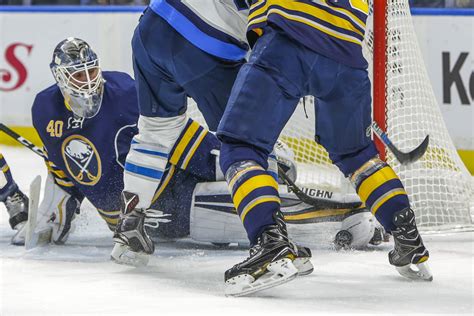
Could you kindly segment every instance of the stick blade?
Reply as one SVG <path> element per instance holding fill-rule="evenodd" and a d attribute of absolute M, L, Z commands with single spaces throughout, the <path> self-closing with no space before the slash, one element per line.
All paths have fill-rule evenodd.
<path fill-rule="evenodd" d="M 425 153 L 426 152 L 429 145 L 429 135 L 427 135 L 421 144 L 416 148 L 410 152 L 406 153 L 402 152 L 399 150 L 394 146 L 390 144 L 387 144 L 390 149 L 397 159 L 402 165 L 406 165 L 414 162 L 420 159 Z"/>

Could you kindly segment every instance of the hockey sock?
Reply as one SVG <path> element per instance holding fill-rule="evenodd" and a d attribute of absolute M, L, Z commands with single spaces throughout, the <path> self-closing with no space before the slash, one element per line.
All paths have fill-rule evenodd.
<path fill-rule="evenodd" d="M 394 214 L 399 211 L 410 207 L 407 194 L 399 178 L 391 167 L 386 163 L 377 158 L 373 158 L 351 175 L 350 179 L 355 187 L 358 194 L 361 199 L 387 231 L 392 231 L 395 227 L 392 221 Z"/>
<path fill-rule="evenodd" d="M 226 173 L 226 178 L 231 192 L 234 205 L 246 230 L 251 245 L 255 244 L 260 233 L 269 225 L 275 224 L 273 214 L 280 208 L 280 200 L 278 192 L 278 185 L 275 179 L 262 167 L 253 161 L 241 161 L 230 166 Z"/>
<path fill-rule="evenodd" d="M 98 213 L 107 224 L 109 229 L 112 231 L 114 231 L 117 224 L 119 220 L 121 212 L 120 210 L 110 211 L 103 210 L 99 209 L 97 209 Z"/>
<path fill-rule="evenodd" d="M 208 181 L 215 181 L 216 177 L 216 156 L 210 152 L 220 148 L 220 143 L 215 135 L 211 133 L 195 121 L 189 119 L 186 126 L 177 140 L 173 149 L 170 153 L 170 158 L 169 162 L 173 165 Z"/>

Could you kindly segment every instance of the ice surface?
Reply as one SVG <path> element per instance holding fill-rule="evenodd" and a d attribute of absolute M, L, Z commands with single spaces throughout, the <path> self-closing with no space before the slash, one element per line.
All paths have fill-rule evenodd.
<path fill-rule="evenodd" d="M 470 232 L 425 236 L 425 241 L 431 253 L 430 263 L 434 278 L 433 283 L 419 283 L 405 280 L 388 264 L 387 255 L 390 245 L 366 251 L 349 251 L 337 252 L 325 246 L 313 248 L 315 270 L 312 275 L 299 278 L 283 286 L 258 293 L 246 298 L 227 298 L 223 296 L 223 272 L 247 256 L 246 250 L 237 247 L 221 250 L 209 245 L 197 244 L 188 240 L 160 243 L 148 267 L 137 269 L 115 264 L 109 260 L 112 243 L 111 234 L 88 204 L 82 214 L 81 225 L 65 246 L 48 246 L 27 251 L 9 244 L 12 233 L 8 225 L 8 216 L 2 204 L 0 210 L 0 315 L 197 315 L 295 315 L 308 314 L 317 315 L 338 313 L 349 314 L 470 314 L 474 314 L 473 273 L 474 234 Z M 0 151 L 4 154 L 20 187 L 27 192 L 28 184 L 36 174 L 46 175 L 42 160 L 25 149 L 2 147 Z"/>

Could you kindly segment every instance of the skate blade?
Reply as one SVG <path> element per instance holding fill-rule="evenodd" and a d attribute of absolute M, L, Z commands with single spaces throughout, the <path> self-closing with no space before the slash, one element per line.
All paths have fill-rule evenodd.
<path fill-rule="evenodd" d="M 314 267 L 310 260 L 310 258 L 306 257 L 297 257 L 293 262 L 294 266 L 297 268 L 298 272 L 298 276 L 303 276 L 311 274 L 314 270 Z"/>
<path fill-rule="evenodd" d="M 290 259 L 285 258 L 270 263 L 267 267 L 267 272 L 256 280 L 254 277 L 248 274 L 239 275 L 226 281 L 225 286 L 225 295 L 237 297 L 247 295 L 259 291 L 271 288 L 285 283 L 295 279 L 298 274 L 298 270 Z"/>
<path fill-rule="evenodd" d="M 399 267 L 396 267 L 397 271 L 403 276 L 409 279 L 419 281 L 433 281 L 433 276 L 426 262 L 422 262 L 424 263 L 415 264 L 411 264 Z"/>
<path fill-rule="evenodd" d="M 138 253 L 130 250 L 129 247 L 123 244 L 115 243 L 114 247 L 111 254 L 111 259 L 117 263 L 137 267 L 142 267 L 148 265 L 150 255 L 143 253 Z"/>

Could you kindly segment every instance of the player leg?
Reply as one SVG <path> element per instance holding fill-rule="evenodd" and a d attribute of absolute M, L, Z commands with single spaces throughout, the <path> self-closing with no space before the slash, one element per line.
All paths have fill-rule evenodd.
<path fill-rule="evenodd" d="M 117 229 L 116 246 L 112 255 L 117 261 L 129 255 L 121 255 L 128 251 L 131 259 L 137 252 L 146 255 L 153 253 L 153 244 L 143 228 L 146 216 L 145 211 L 165 188 L 176 169 L 182 169 L 206 180 L 214 180 L 216 176 L 216 156 L 210 153 L 220 145 L 216 137 L 186 115 L 186 104 L 188 92 L 184 88 L 187 82 L 182 82 L 178 74 L 178 68 L 186 64 L 188 73 L 184 77 L 182 68 L 179 73 L 185 78 L 197 80 L 215 68 L 216 62 L 183 38 L 165 21 L 151 10 L 147 10 L 135 32 L 132 42 L 134 58 L 134 69 L 140 107 L 139 134 L 134 137 L 131 148 L 126 160 L 124 176 L 123 215 Z M 169 45 L 162 45 L 166 42 L 173 43 Z"/>
<path fill-rule="evenodd" d="M 370 84 L 367 71 L 347 67 L 321 56 L 320 60 L 316 63 L 311 88 L 317 96 L 317 112 L 316 133 L 320 143 L 327 149 L 332 160 L 352 183 L 361 199 L 371 211 L 387 232 L 394 236 L 395 248 L 389 255 L 390 263 L 396 266 L 402 275 L 431 281 L 432 277 L 423 263 L 429 256 L 416 227 L 414 214 L 410 207 L 408 196 L 399 178 L 391 167 L 387 163 L 380 160 L 374 145 L 370 138 L 371 111 Z M 419 272 L 406 272 L 411 264 L 418 265 Z"/>
<path fill-rule="evenodd" d="M 9 223 L 12 229 L 19 231 L 21 230 L 28 218 L 28 198 L 18 187 L 12 177 L 10 169 L 2 154 L 0 154 L 0 202 L 4 203 L 10 218 L 9 219 Z M 20 245 L 24 243 L 24 238 L 17 238 L 16 233 L 12 239 L 12 243 Z"/>
<path fill-rule="evenodd" d="M 257 43 L 248 63 L 242 67 L 235 84 L 224 115 L 217 132 L 218 136 L 223 142 L 221 150 L 220 163 L 232 195 L 233 202 L 244 226 L 251 244 L 250 257 L 227 271 L 225 275 L 227 295 L 243 295 L 291 281 L 295 276 L 296 270 L 293 261 L 297 255 L 294 244 L 289 240 L 285 223 L 280 212 L 280 201 L 277 182 L 267 171 L 267 159 L 281 131 L 294 111 L 301 96 L 305 94 L 306 79 L 308 66 L 304 57 L 298 54 L 298 48 L 286 37 L 268 27 Z"/>

